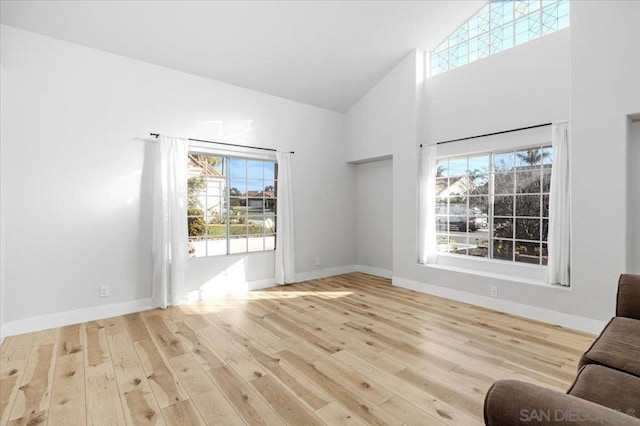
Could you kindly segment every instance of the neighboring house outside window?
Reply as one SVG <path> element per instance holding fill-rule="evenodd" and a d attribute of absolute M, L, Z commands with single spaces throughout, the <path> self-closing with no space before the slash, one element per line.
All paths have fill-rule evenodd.
<path fill-rule="evenodd" d="M 275 250 L 277 175 L 277 164 L 273 161 L 238 158 L 191 152 L 188 158 L 188 210 L 189 256 L 198 257 Z"/>
<path fill-rule="evenodd" d="M 552 147 L 545 145 L 516 150 L 488 152 L 470 155 L 459 155 L 438 159 L 436 173 L 436 216 L 437 252 L 444 253 L 540 265 L 547 265 L 548 212 L 551 170 L 553 159 Z"/>
<path fill-rule="evenodd" d="M 489 3 L 455 31 L 430 53 L 430 67 L 432 76 L 461 66 L 565 28 L 569 27 L 569 13 L 570 9 L 568 0 L 497 0 Z"/>

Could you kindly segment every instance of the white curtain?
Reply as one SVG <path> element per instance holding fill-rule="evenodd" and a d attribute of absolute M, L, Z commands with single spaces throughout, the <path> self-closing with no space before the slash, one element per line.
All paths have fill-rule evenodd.
<path fill-rule="evenodd" d="M 570 220 L 571 216 L 569 155 L 570 137 L 569 122 L 562 122 L 552 124 L 553 167 L 552 167 L 549 206 L 548 256 L 548 282 L 566 286 L 570 286 Z"/>
<path fill-rule="evenodd" d="M 277 284 L 282 284 L 295 282 L 295 255 L 294 232 L 294 214 L 293 195 L 291 177 L 291 154 L 284 152 L 277 152 L 278 169 L 276 234 L 276 255 L 275 276 Z"/>
<path fill-rule="evenodd" d="M 153 267 L 152 298 L 153 306 L 165 308 L 169 305 L 176 305 L 187 300 L 187 269 L 188 247 L 187 212 L 187 167 L 188 145 L 187 140 L 160 136 L 156 142 L 154 187 L 153 226 L 153 238 L 152 261 Z"/>
<path fill-rule="evenodd" d="M 430 256 L 434 255 L 436 251 L 435 222 L 435 187 L 437 146 L 433 144 L 431 145 L 426 145 L 421 148 L 419 170 L 419 226 L 418 245 L 419 243 L 418 257 L 419 263 L 424 264 L 428 263 Z"/>

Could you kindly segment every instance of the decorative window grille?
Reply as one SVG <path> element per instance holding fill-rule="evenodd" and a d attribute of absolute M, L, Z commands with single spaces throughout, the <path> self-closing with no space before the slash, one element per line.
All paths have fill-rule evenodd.
<path fill-rule="evenodd" d="M 435 75 L 461 66 L 565 28 L 569 27 L 569 0 L 498 0 L 488 4 L 461 26 L 437 47 L 431 53 L 431 76 Z"/>
<path fill-rule="evenodd" d="M 189 254 L 193 257 L 199 257 L 272 250 L 275 250 L 276 225 L 277 163 L 270 161 L 212 155 L 190 152 L 188 160 L 188 212 Z"/>

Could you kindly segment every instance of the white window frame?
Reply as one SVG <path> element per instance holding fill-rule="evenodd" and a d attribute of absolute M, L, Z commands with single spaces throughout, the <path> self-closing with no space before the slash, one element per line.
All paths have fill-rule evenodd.
<path fill-rule="evenodd" d="M 500 277 L 512 278 L 533 283 L 546 285 L 545 280 L 548 266 L 522 263 L 504 260 L 445 253 L 436 253 L 429 256 L 426 268 L 435 266 L 458 271 Z M 524 150 L 551 144 L 551 126 L 481 137 L 438 145 L 437 159 L 449 158 L 459 156 L 468 156 L 490 152 L 495 153 L 509 151 Z"/>
<path fill-rule="evenodd" d="M 201 155 L 222 157 L 227 164 L 231 158 L 247 160 L 262 161 L 272 162 L 276 165 L 274 177 L 275 186 L 277 189 L 277 158 L 275 152 L 266 151 L 264 152 L 257 152 L 249 148 L 236 147 L 230 148 L 217 146 L 209 143 L 190 141 L 188 149 L 189 155 Z M 229 208 L 227 208 L 226 221 L 226 253 L 222 254 L 209 254 L 202 256 L 193 256 L 199 258 L 205 258 L 246 255 L 257 253 L 274 252 L 277 233 L 277 229 L 273 234 L 274 244 L 274 248 L 259 250 L 248 250 L 241 252 L 231 252 L 230 242 L 231 238 L 230 231 L 230 225 Z M 225 193 L 223 198 L 229 203 L 232 197 L 230 195 L 230 176 L 225 174 Z M 277 211 L 274 217 L 274 225 L 277 215 Z M 266 235 L 263 232 L 263 241 Z"/>

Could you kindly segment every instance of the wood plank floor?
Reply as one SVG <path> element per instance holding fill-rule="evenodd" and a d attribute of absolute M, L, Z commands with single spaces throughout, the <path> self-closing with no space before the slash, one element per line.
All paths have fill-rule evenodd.
<path fill-rule="evenodd" d="M 589 346 L 594 336 L 391 286 L 389 280 L 359 273 L 355 273 L 254 292 L 240 296 L 227 296 L 165 310 L 156 310 L 10 337 L 1 346 L 0 381 L 0 425 L 116 425 L 123 424 L 190 425 L 367 424 L 465 425 L 482 424 L 482 405 L 485 392 L 496 379 L 518 379 L 565 391 L 574 377 L 579 356 Z"/>

